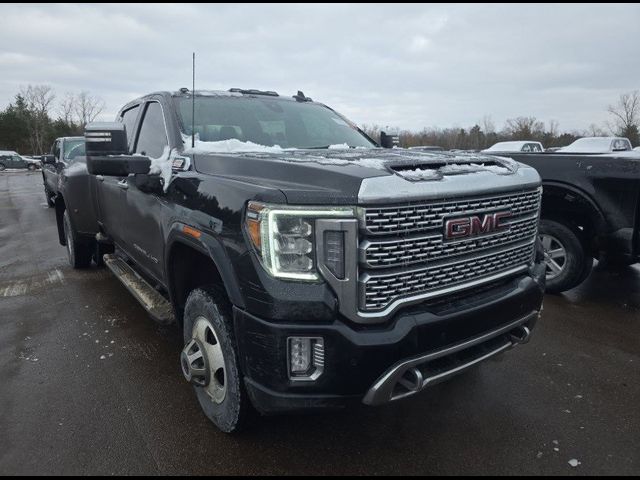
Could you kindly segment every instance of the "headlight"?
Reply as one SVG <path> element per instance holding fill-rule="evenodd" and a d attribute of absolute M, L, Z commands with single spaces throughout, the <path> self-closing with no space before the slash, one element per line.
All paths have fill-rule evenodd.
<path fill-rule="evenodd" d="M 315 242 L 315 220 L 340 217 L 347 218 L 355 218 L 354 208 L 348 207 L 323 208 L 268 205 L 250 201 L 248 205 L 245 224 L 248 235 L 265 269 L 274 277 L 296 280 L 313 281 L 319 280 L 319 275 L 317 269 Z"/>

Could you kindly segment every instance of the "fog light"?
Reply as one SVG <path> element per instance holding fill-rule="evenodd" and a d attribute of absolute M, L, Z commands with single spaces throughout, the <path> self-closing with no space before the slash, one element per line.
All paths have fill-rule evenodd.
<path fill-rule="evenodd" d="M 296 381 L 313 381 L 320 377 L 324 369 L 324 340 L 320 337 L 288 337 L 288 344 L 289 368 L 289 379 Z"/>

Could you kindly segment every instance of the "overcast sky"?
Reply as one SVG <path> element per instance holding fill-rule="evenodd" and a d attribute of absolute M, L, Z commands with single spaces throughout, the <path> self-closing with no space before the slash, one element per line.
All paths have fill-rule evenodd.
<path fill-rule="evenodd" d="M 607 120 L 606 107 L 623 92 L 640 89 L 640 5 L 398 5 L 213 5 L 5 5 L 0 6 L 0 107 L 6 107 L 22 84 L 50 84 L 61 98 L 68 91 L 86 90 L 105 99 L 107 107 L 103 117 L 110 120 L 123 103 L 148 92 L 191 86 L 191 51 L 197 54 L 197 89 L 257 88 L 292 95 L 299 89 L 316 100 L 328 104 L 360 124 L 381 124 L 416 130 L 428 126 L 470 126 L 489 114 L 499 129 L 507 118 L 533 115 L 546 122 L 556 119 L 562 130 L 581 129 Z"/>

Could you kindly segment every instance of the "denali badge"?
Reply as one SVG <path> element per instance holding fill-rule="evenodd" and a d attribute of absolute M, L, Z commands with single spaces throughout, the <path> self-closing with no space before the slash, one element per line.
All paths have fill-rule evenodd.
<path fill-rule="evenodd" d="M 447 220 L 445 224 L 445 239 L 450 240 L 459 239 L 492 233 L 509 229 L 509 225 L 504 225 L 503 220 L 511 216 L 510 212 L 497 212 L 499 213 L 488 214 L 481 216 L 473 216 L 462 218 Z"/>

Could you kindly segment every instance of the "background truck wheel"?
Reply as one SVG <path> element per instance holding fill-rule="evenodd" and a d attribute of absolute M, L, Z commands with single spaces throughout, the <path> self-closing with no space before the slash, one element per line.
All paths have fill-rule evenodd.
<path fill-rule="evenodd" d="M 63 216 L 63 221 L 67 252 L 70 265 L 75 269 L 86 268 L 90 265 L 92 256 L 92 251 L 89 244 L 79 240 L 76 232 L 72 228 L 67 210 L 65 210 Z"/>
<path fill-rule="evenodd" d="M 214 287 L 210 286 L 193 290 L 186 301 L 183 326 L 185 347 L 181 355 L 181 364 L 185 378 L 193 384 L 200 404 L 206 416 L 222 431 L 228 433 L 238 430 L 244 422 L 251 407 L 242 380 L 238 364 L 236 344 L 232 327 L 231 309 L 225 295 Z"/>
<path fill-rule="evenodd" d="M 4 169 L 6 168 L 5 165 L 0 163 L 0 171 L 6 170 Z"/>
<path fill-rule="evenodd" d="M 545 253 L 545 262 L 547 266 L 546 275 L 546 291 L 550 293 L 560 293 L 575 287 L 584 281 L 591 272 L 593 265 L 593 259 L 586 251 L 579 229 L 568 223 L 543 218 L 540 223 L 540 235 Z"/>
<path fill-rule="evenodd" d="M 48 186 L 45 185 L 44 189 L 45 191 L 45 195 L 47 203 L 47 205 L 51 208 L 55 207 L 55 203 L 53 199 L 53 193 L 49 190 Z"/>
<path fill-rule="evenodd" d="M 36 166 L 33 164 L 29 164 L 27 168 L 30 171 L 34 171 L 36 170 Z"/>

